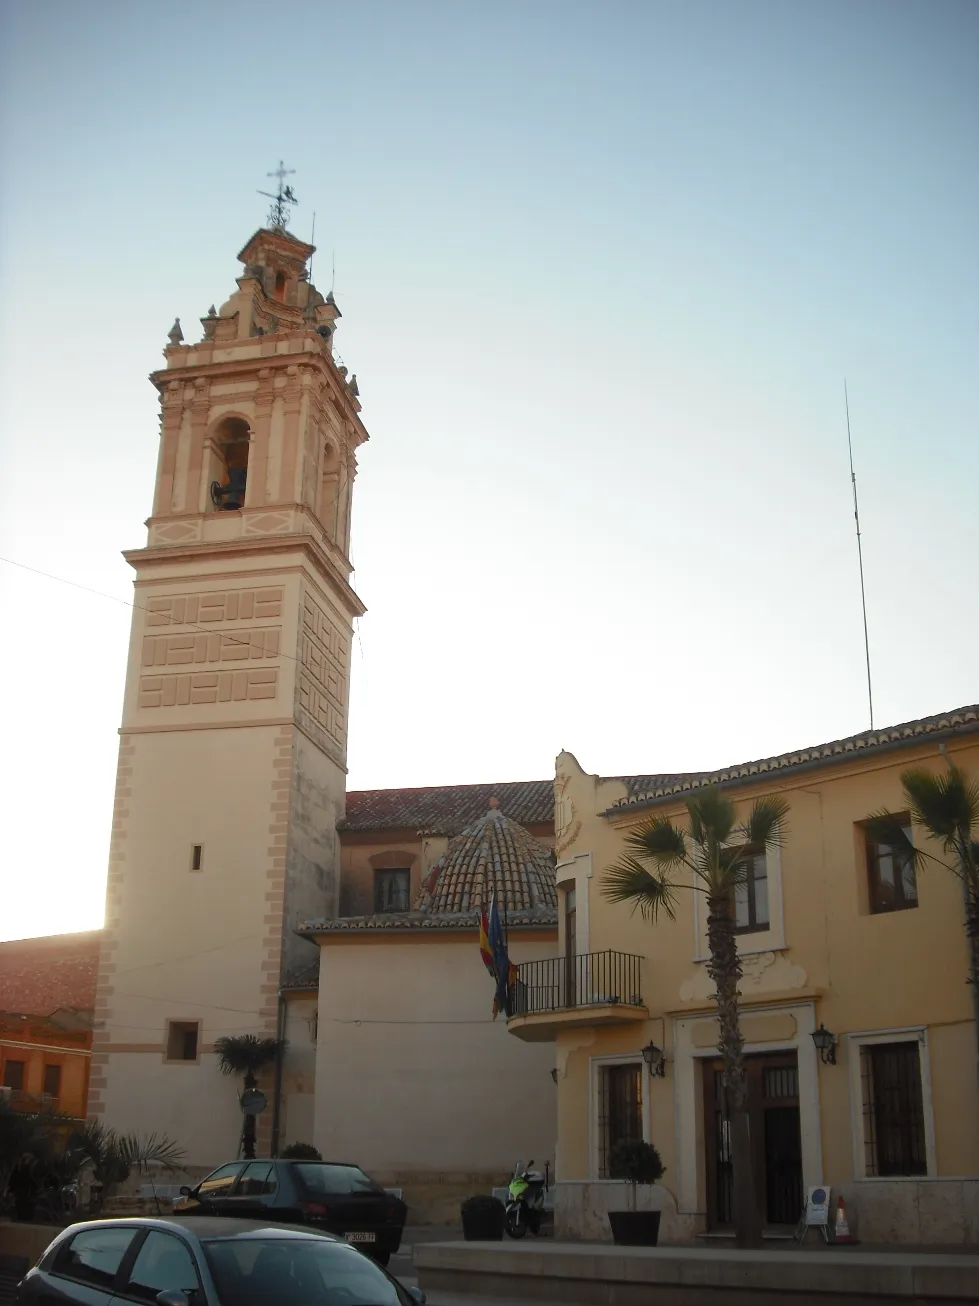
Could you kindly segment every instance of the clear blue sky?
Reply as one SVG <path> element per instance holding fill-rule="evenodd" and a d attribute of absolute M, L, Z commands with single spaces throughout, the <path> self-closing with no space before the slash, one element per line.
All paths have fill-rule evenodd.
<path fill-rule="evenodd" d="M 195 340 L 196 318 L 232 291 L 236 252 L 265 216 L 257 189 L 281 156 L 296 170 L 297 235 L 317 229 L 316 282 L 327 285 L 334 247 L 342 356 L 358 375 L 371 442 L 362 451 L 354 516 L 355 583 L 369 607 L 354 645 L 350 787 L 544 777 L 564 746 L 590 770 L 613 773 L 721 765 L 845 735 L 867 726 L 860 609 L 843 412 L 843 376 L 848 376 L 862 510 L 877 722 L 892 723 L 979 699 L 977 292 L 979 288 L 979 5 L 970 0 L 791 3 L 479 3 L 87 3 L 5 3 L 0 78 L 4 186 L 0 238 L 0 553 L 126 600 L 131 576 L 118 551 L 144 542 L 157 446 L 156 394 L 147 383 L 175 314 Z M 122 605 L 3 565 L 4 873 L 4 935 L 86 927 L 99 923 L 130 612 Z"/>

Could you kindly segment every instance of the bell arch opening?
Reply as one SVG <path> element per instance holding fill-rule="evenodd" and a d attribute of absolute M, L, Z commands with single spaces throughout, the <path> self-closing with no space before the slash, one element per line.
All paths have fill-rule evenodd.
<path fill-rule="evenodd" d="M 316 513 L 331 539 L 336 539 L 340 472 L 339 454 L 332 441 L 326 440 L 323 445 L 320 463 L 320 479 L 317 497 Z"/>
<path fill-rule="evenodd" d="M 250 429 L 246 421 L 239 417 L 229 417 L 222 420 L 212 435 L 210 443 L 210 505 L 217 510 L 238 510 L 244 505 L 247 480 L 250 439 Z"/>

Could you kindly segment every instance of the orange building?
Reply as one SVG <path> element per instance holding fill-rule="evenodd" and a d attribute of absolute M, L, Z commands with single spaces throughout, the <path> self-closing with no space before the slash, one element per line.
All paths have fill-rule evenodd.
<path fill-rule="evenodd" d="M 67 1117 L 86 1119 L 95 993 L 98 968 L 100 930 L 0 943 L 0 1094 L 13 1105 L 29 1111 L 43 1106 Z"/>

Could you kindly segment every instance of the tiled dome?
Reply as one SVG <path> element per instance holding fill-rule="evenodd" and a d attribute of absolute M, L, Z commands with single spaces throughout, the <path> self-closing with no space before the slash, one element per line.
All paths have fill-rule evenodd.
<path fill-rule="evenodd" d="M 504 815 L 495 799 L 491 799 L 490 810 L 451 840 L 446 852 L 434 865 L 423 883 L 414 910 L 434 914 L 475 912 L 484 904 L 488 909 L 495 888 L 500 911 L 543 911 L 553 915 L 557 905 L 554 859 L 551 850 L 532 836 L 520 825 Z"/>

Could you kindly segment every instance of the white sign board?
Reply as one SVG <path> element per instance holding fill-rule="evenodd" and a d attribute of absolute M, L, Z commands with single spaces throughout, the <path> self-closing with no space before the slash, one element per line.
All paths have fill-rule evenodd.
<path fill-rule="evenodd" d="M 805 1223 L 807 1227 L 827 1227 L 829 1223 L 829 1214 L 831 1189 L 828 1187 L 816 1186 L 808 1188 L 807 1197 Z"/>

